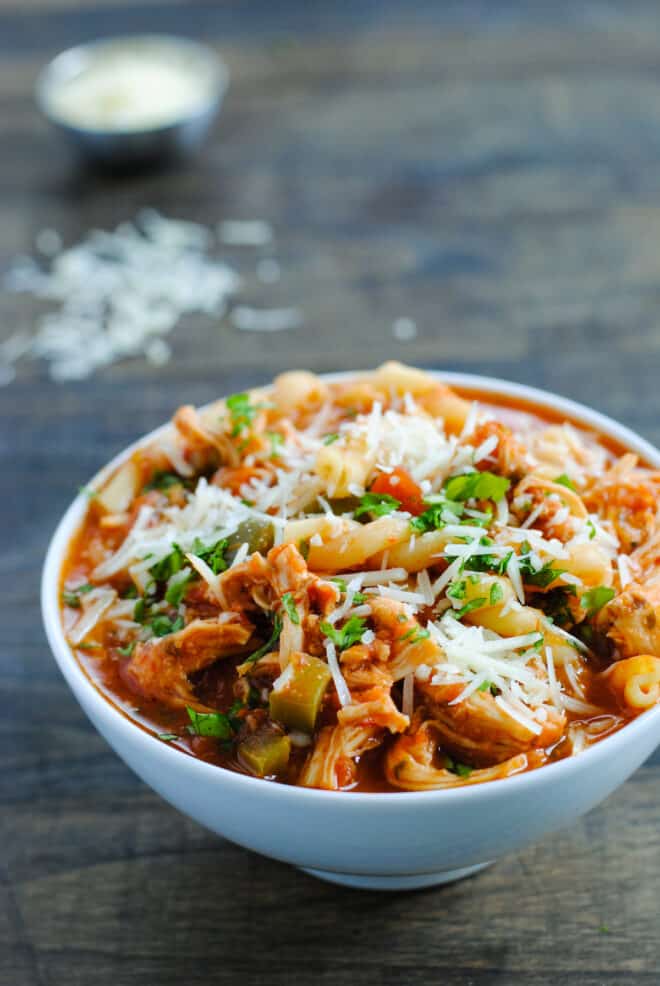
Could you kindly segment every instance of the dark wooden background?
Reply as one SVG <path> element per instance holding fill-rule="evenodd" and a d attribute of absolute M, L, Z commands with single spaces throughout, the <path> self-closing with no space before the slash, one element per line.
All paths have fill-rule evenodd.
<path fill-rule="evenodd" d="M 88 382 L 57 387 L 38 363 L 22 365 L 16 382 L 0 391 L 0 521 L 2 528 L 0 619 L 0 982 L 4 986 L 168 986 L 172 984 L 418 984 L 640 985 L 660 982 L 660 759 L 657 754 L 632 780 L 574 829 L 503 861 L 477 878 L 443 889 L 391 897 L 340 890 L 220 841 L 166 806 L 131 774 L 92 729 L 63 683 L 45 644 L 38 608 L 39 571 L 49 535 L 74 490 L 124 444 L 164 420 L 183 400 L 196 402 L 261 381 L 293 363 L 319 370 L 370 366 L 388 355 L 429 366 L 483 371 L 554 389 L 610 413 L 660 443 L 660 9 L 654 0 L 537 3 L 508 0 L 297 0 L 165 4 L 70 0 L 3 0 L 0 10 L 0 266 L 31 247 L 37 230 L 55 226 L 71 243 L 92 226 L 109 227 L 147 205 L 190 219 L 263 218 L 275 225 L 283 281 L 267 290 L 248 278 L 248 296 L 257 303 L 302 305 L 305 327 L 267 337 L 192 318 L 174 336 L 175 360 L 160 372 L 137 360 L 110 368 Z M 189 168 L 113 181 L 79 172 L 34 110 L 31 89 L 38 66 L 60 48 L 98 35 L 155 29 L 211 38 L 230 63 L 233 84 L 206 153 Z M 37 308 L 29 299 L 4 294 L 0 299 L 0 338 L 31 324 Z M 415 319 L 419 336 L 406 346 L 392 339 L 391 325 L 401 315 Z M 249 276 L 255 258 L 246 251 L 230 255 Z"/>

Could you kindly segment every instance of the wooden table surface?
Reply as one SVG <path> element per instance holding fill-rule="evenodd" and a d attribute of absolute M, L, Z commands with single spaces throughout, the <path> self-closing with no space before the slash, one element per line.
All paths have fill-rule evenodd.
<path fill-rule="evenodd" d="M 259 382 L 291 364 L 323 370 L 370 366 L 388 356 L 429 366 L 491 373 L 555 390 L 604 410 L 660 443 L 660 20 L 655 0 L 571 3 L 405 0 L 154 3 L 4 0 L 0 13 L 0 266 L 31 249 L 38 230 L 53 226 L 71 244 L 93 226 L 109 228 L 150 204 L 168 215 L 214 223 L 223 218 L 261 218 L 274 224 L 282 280 L 259 287 L 250 250 L 226 254 L 247 276 L 244 298 L 261 305 L 301 305 L 306 319 L 301 328 L 269 336 L 238 332 L 227 323 L 191 317 L 173 334 L 174 361 L 159 370 L 133 359 L 70 386 L 53 384 L 41 362 L 21 364 L 16 381 L 0 390 L 2 532 L 0 614 L 0 985 L 158 986 L 206 984 L 502 984 L 657 984 L 660 980 L 660 758 L 657 754 L 625 786 L 574 828 L 447 889 L 390 896 L 340 890 L 223 842 L 178 814 L 138 781 L 93 730 L 60 677 L 45 643 L 38 607 L 38 576 L 49 534 L 76 488 L 123 445 L 164 420 L 180 402 L 197 402 Z M 229 62 L 233 84 L 206 152 L 190 167 L 114 180 L 79 171 L 34 109 L 31 88 L 38 67 L 56 50 L 97 35 L 148 30 L 178 32 L 212 40 Z M 32 325 L 39 307 L 26 296 L 0 296 L 0 338 Z M 415 320 L 418 337 L 405 344 L 393 339 L 392 324 L 400 316 Z"/>

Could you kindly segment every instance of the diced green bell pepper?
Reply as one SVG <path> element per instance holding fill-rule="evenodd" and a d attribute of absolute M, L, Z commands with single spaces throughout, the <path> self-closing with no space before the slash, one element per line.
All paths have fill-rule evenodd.
<path fill-rule="evenodd" d="M 291 744 L 288 736 L 272 729 L 263 729 L 248 736 L 238 744 L 237 754 L 240 763 L 244 766 L 253 774 L 260 777 L 272 776 L 282 772 L 286 767 L 290 756 Z"/>
<path fill-rule="evenodd" d="M 331 679 L 331 673 L 327 663 L 317 658 L 305 655 L 294 664 L 291 675 L 280 689 L 271 691 L 269 699 L 270 715 L 273 720 L 280 722 L 290 729 L 298 730 L 309 733 L 313 732 L 325 691 Z"/>

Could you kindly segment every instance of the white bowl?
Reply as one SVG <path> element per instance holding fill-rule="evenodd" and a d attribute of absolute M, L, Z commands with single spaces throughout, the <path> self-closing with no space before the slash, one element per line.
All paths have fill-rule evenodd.
<path fill-rule="evenodd" d="M 610 737 L 599 742 L 581 754 L 520 775 L 474 786 L 434 792 L 366 793 L 332 792 L 288 786 L 249 777 L 199 761 L 165 744 L 132 723 L 100 693 L 81 668 L 62 632 L 59 609 L 59 576 L 70 539 L 82 521 L 88 501 L 79 495 L 64 515 L 50 544 L 42 577 L 42 612 L 48 639 L 62 673 L 91 721 L 123 760 L 164 799 L 212 831 L 256 852 L 300 867 L 332 882 L 374 890 L 417 888 L 452 881 L 573 822 L 609 795 L 641 765 L 660 742 L 660 707 L 649 710 Z M 446 383 L 522 398 L 566 415 L 618 440 L 660 468 L 660 452 L 627 428 L 584 406 L 536 389 L 480 376 L 445 373 L 436 375 Z M 92 482 L 97 483 L 128 456 L 135 446 L 116 457 Z"/>

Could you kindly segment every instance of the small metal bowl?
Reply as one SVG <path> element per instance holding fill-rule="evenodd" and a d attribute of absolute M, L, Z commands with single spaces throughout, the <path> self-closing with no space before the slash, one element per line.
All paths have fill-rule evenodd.
<path fill-rule="evenodd" d="M 108 168 L 120 168 L 152 163 L 174 157 L 188 156 L 197 150 L 206 136 L 218 112 L 229 81 L 229 72 L 224 62 L 206 45 L 173 36 L 161 35 L 134 35 L 100 40 L 69 49 L 56 56 L 41 72 L 36 83 L 36 101 L 43 114 L 82 156 L 93 163 Z M 57 93 L 90 69 L 100 59 L 119 56 L 127 51 L 161 58 L 169 65 L 176 64 L 198 77 L 205 92 L 193 109 L 164 122 L 138 129 L 78 123 L 66 116 L 57 105 Z"/>

